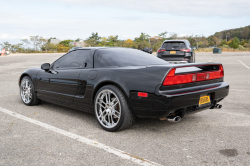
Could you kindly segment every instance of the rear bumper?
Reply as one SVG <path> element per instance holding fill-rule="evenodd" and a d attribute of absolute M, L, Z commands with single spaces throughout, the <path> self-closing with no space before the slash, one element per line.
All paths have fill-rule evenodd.
<path fill-rule="evenodd" d="M 171 113 L 175 112 L 177 110 L 181 109 L 185 110 L 185 113 L 197 112 L 203 110 L 208 109 L 212 106 L 210 105 L 206 105 L 202 107 L 198 106 L 199 102 L 201 96 L 206 95 L 210 95 L 211 104 L 216 104 L 227 96 L 229 92 L 229 86 L 227 83 L 223 82 L 219 82 L 219 83 L 198 86 L 173 90 L 161 91 L 160 92 L 159 87 L 157 87 L 156 92 L 152 97 L 151 95 L 152 102 L 148 102 L 144 104 L 148 107 L 146 108 L 142 105 L 137 108 L 142 108 L 140 109 L 133 109 L 134 114 L 138 117 L 147 118 L 161 118 L 166 117 Z M 147 109 L 149 108 L 149 103 L 151 103 L 151 109 Z M 140 103 L 143 104 L 143 102 Z"/>

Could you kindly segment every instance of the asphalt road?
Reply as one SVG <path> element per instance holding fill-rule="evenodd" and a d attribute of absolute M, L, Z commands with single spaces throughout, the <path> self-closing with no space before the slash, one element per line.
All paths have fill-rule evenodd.
<path fill-rule="evenodd" d="M 20 75 L 25 69 L 33 67 L 38 67 L 43 63 L 47 62 L 51 63 L 63 54 L 59 54 L 13 55 L 5 57 L 0 57 L 0 165 L 102 165 L 138 165 L 138 160 L 141 160 L 143 165 L 151 164 L 146 159 L 162 165 L 250 165 L 250 67 L 250 52 L 246 53 L 224 53 L 217 55 L 210 53 L 196 53 L 196 62 L 222 62 L 225 72 L 225 81 L 230 84 L 230 93 L 228 97 L 221 102 L 223 108 L 219 110 L 217 109 L 211 109 L 187 116 L 178 123 L 171 123 L 167 121 L 161 121 L 157 119 L 138 119 L 131 128 L 120 132 L 111 133 L 105 131 L 100 128 L 95 119 L 94 115 L 44 102 L 37 106 L 28 107 L 23 104 L 19 95 L 18 80 Z M 86 139 L 98 142 L 92 145 L 83 140 Z M 97 143 L 101 143 L 106 146 L 106 150 L 99 147 Z M 57 129 L 54 131 L 45 126 L 49 125 Z M 6 113 L 6 110 L 17 113 L 15 115 Z M 116 148 L 116 152 L 109 152 L 111 148 Z M 122 155 L 116 154 L 120 150 L 124 151 Z M 75 134 L 77 138 L 71 138 L 70 135 Z M 28 119 L 16 117 L 21 115 Z M 41 126 L 36 122 L 44 122 Z M 56 131 L 61 128 L 60 132 Z"/>

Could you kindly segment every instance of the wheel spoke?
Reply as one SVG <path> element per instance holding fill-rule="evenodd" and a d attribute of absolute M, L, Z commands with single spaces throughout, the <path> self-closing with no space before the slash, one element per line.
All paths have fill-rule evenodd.
<path fill-rule="evenodd" d="M 27 89 L 28 87 L 28 80 L 26 80 L 26 85 L 25 85 Z"/>
<path fill-rule="evenodd" d="M 109 91 L 108 94 L 109 103 L 110 105 L 111 101 L 110 97 L 111 95 Z"/>
<path fill-rule="evenodd" d="M 111 105 L 114 105 L 114 102 L 118 101 L 117 100 L 117 98 L 114 98 L 111 103 Z"/>
<path fill-rule="evenodd" d="M 98 104 L 104 109 L 106 108 L 100 103 L 98 101 L 97 104 Z"/>
<path fill-rule="evenodd" d="M 114 124 L 114 123 L 112 115 L 110 115 L 111 120 L 112 124 L 113 126 Z"/>
<path fill-rule="evenodd" d="M 116 102 L 113 106 L 112 104 L 112 108 L 113 108 L 120 102 Z"/>

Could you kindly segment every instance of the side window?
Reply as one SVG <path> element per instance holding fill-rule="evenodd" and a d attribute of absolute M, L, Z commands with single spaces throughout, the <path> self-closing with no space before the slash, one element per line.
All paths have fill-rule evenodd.
<path fill-rule="evenodd" d="M 65 55 L 56 61 L 53 67 L 54 69 L 67 68 L 82 68 L 89 67 L 88 64 L 91 66 L 93 65 L 88 61 L 91 59 L 90 56 L 90 51 L 92 50 L 75 50 L 77 51 L 73 51 Z"/>

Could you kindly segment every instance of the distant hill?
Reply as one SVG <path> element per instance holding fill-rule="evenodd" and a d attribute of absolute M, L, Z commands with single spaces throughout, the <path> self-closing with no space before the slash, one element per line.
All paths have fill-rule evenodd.
<path fill-rule="evenodd" d="M 249 40 L 250 38 L 250 25 L 248 26 L 234 29 L 224 30 L 220 32 L 216 32 L 215 34 L 208 37 L 209 38 L 211 39 L 214 36 L 220 39 L 227 39 L 227 41 L 235 37 L 239 38 L 240 40 L 243 39 Z"/>

